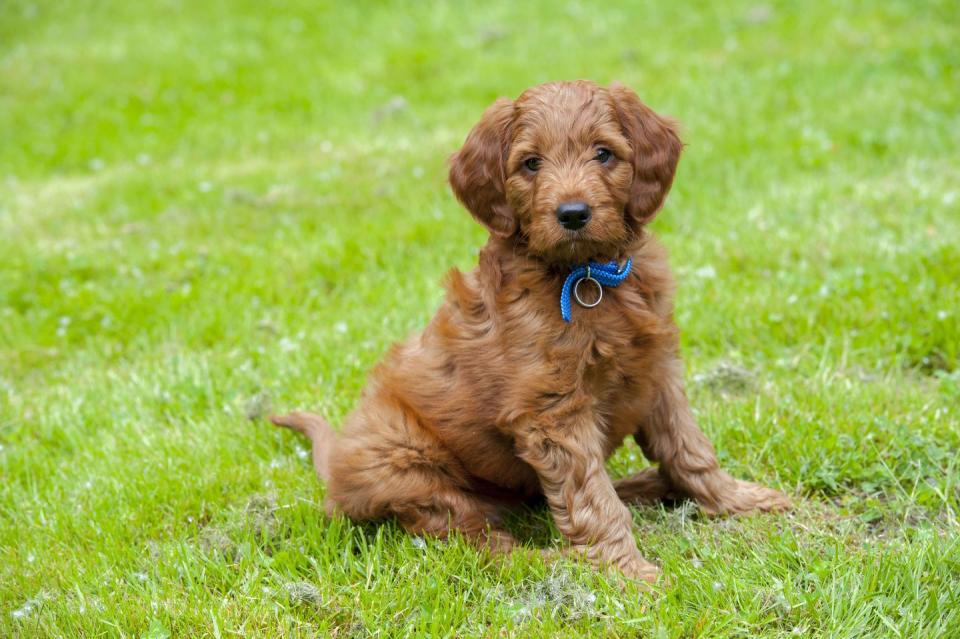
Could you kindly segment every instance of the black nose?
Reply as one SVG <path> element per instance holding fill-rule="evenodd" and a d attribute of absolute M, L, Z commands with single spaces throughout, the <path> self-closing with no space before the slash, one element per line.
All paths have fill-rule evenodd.
<path fill-rule="evenodd" d="M 567 202 L 559 205 L 556 211 L 556 215 L 559 222 L 563 227 L 569 230 L 576 230 L 585 226 L 591 217 L 591 211 L 589 206 L 583 202 Z"/>

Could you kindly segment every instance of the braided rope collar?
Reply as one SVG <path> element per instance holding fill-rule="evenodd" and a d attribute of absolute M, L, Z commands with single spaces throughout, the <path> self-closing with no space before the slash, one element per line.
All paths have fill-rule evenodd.
<path fill-rule="evenodd" d="M 571 322 L 572 317 L 571 296 L 584 308 L 591 308 L 597 306 L 603 298 L 603 286 L 618 287 L 627 277 L 632 267 L 632 258 L 628 258 L 621 269 L 615 260 L 605 263 L 590 262 L 586 265 L 577 267 L 567 276 L 561 289 L 560 302 L 561 313 L 565 322 Z M 595 301 L 588 303 L 584 302 L 579 294 L 579 287 L 584 282 L 592 283 L 596 287 L 597 297 Z"/>

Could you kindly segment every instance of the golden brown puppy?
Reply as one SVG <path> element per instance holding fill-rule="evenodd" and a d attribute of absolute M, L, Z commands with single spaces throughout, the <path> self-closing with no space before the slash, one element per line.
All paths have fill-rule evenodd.
<path fill-rule="evenodd" d="M 394 347 L 374 371 L 358 405 L 337 437 L 318 416 L 300 412 L 274 419 L 275 423 L 300 430 L 312 438 L 316 472 L 327 481 L 328 507 L 359 521 L 395 517 L 409 532 L 445 537 L 452 529 L 501 551 L 515 542 L 498 524 L 498 508 L 543 494 L 571 547 L 599 566 L 613 565 L 629 577 L 653 580 L 658 570 L 638 552 L 626 503 L 648 503 L 667 496 L 692 497 L 710 514 L 788 508 L 789 500 L 780 492 L 733 478 L 719 468 L 712 445 L 697 426 L 685 397 L 677 329 L 672 318 L 673 285 L 664 250 L 645 230 L 669 192 L 682 147 L 673 122 L 653 112 L 628 88 L 579 81 L 544 84 L 527 90 L 515 101 L 500 98 L 487 110 L 450 163 L 450 182 L 456 196 L 490 233 L 476 269 L 465 274 L 453 268 L 447 277 L 445 301 L 423 332 Z M 629 434 L 634 437 L 648 458 L 660 465 L 612 482 L 603 463 Z M 573 268 L 592 264 L 592 278 L 578 282 L 580 300 L 561 311 L 561 294 Z M 608 277 L 626 276 L 620 285 L 597 274 L 612 259 Z"/>

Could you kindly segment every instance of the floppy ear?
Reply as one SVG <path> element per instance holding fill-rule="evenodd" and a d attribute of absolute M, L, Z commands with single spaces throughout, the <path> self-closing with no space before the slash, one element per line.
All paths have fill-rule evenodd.
<path fill-rule="evenodd" d="M 630 195 L 626 208 L 626 213 L 633 223 L 639 227 L 653 220 L 670 190 L 683 145 L 677 134 L 677 123 L 670 119 L 660 116 L 640 101 L 636 94 L 624 85 L 612 84 L 609 90 L 623 130 L 632 147 L 634 174 Z"/>
<path fill-rule="evenodd" d="M 491 234 L 506 238 L 516 232 L 517 226 L 515 215 L 505 196 L 505 164 L 511 132 L 514 110 L 514 103 L 506 98 L 500 98 L 484 112 L 480 120 L 470 132 L 462 148 L 450 158 L 449 182 L 456 197 Z"/>

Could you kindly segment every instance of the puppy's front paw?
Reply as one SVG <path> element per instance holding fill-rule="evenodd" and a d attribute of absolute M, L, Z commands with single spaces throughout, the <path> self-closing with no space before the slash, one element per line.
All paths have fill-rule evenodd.
<path fill-rule="evenodd" d="M 654 584 L 658 579 L 661 573 L 660 569 L 655 565 L 647 561 L 641 557 L 637 557 L 630 560 L 624 565 L 619 566 L 620 569 L 624 576 L 635 581 L 641 581 L 650 584 Z"/>
<path fill-rule="evenodd" d="M 753 511 L 772 512 L 784 511 L 792 508 L 792 501 L 780 491 L 751 482 L 736 480 L 734 489 L 720 498 L 716 504 L 702 504 L 703 509 L 708 515 L 735 514 L 745 513 Z"/>
<path fill-rule="evenodd" d="M 631 580 L 645 582 L 649 584 L 656 582 L 660 574 L 660 569 L 655 565 L 645 560 L 637 549 L 620 559 L 613 559 L 609 555 L 605 556 L 598 552 L 598 548 L 584 545 L 575 545 L 566 548 L 561 552 L 565 557 L 580 561 L 588 561 L 597 569 L 608 572 L 609 575 L 621 576 Z"/>

